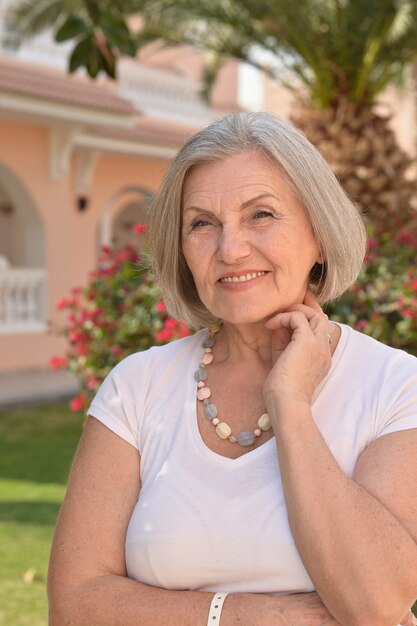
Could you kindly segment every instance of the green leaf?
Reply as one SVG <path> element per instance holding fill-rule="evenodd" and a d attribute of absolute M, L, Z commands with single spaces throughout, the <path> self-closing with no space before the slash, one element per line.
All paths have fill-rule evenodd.
<path fill-rule="evenodd" d="M 93 45 L 93 40 L 91 34 L 87 37 L 82 39 L 75 47 L 71 55 L 69 62 L 69 71 L 72 73 L 80 67 L 87 67 L 91 53 Z"/>
<path fill-rule="evenodd" d="M 110 48 L 104 43 L 94 40 L 93 40 L 89 55 L 89 58 L 86 66 L 88 73 L 92 78 L 96 78 L 100 71 L 105 72 L 110 78 L 114 79 L 116 75 L 116 66 L 114 54 Z"/>
<path fill-rule="evenodd" d="M 105 37 L 109 44 L 117 49 L 122 53 L 133 57 L 136 53 L 136 46 L 125 22 L 121 16 L 113 15 L 107 12 L 100 15 L 99 24 Z"/>
<path fill-rule="evenodd" d="M 62 42 L 79 36 L 87 33 L 91 30 L 84 20 L 76 16 L 69 16 L 63 24 L 55 34 L 55 42 Z"/>

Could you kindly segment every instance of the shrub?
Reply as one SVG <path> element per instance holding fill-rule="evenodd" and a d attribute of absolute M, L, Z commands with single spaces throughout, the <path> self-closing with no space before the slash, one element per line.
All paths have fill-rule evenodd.
<path fill-rule="evenodd" d="M 57 305 L 58 310 L 67 311 L 67 319 L 63 327 L 54 329 L 68 340 L 68 348 L 65 356 L 52 357 L 49 365 L 55 369 L 66 368 L 75 374 L 80 381 L 81 391 L 70 403 L 71 408 L 76 411 L 84 410 L 107 374 L 123 358 L 135 352 L 147 349 L 153 345 L 161 345 L 171 340 L 191 334 L 184 324 L 169 317 L 160 295 L 157 283 L 140 263 L 140 256 L 134 243 L 120 250 L 113 247 L 104 247 L 99 258 L 98 269 L 90 273 L 88 285 L 84 288 L 73 288 L 70 297 L 60 299 Z M 135 232 L 139 234 L 143 231 L 144 225 L 136 225 Z"/>
<path fill-rule="evenodd" d="M 386 236 L 378 241 L 374 239 L 369 240 L 368 253 L 361 273 L 357 282 L 342 298 L 326 307 L 326 312 L 332 320 L 347 323 L 358 330 L 394 347 L 403 349 L 417 356 L 417 235 L 406 231 L 397 237 L 390 239 Z"/>
<path fill-rule="evenodd" d="M 67 368 L 78 376 L 82 390 L 70 403 L 72 410 L 84 410 L 104 378 L 121 359 L 135 352 L 185 336 L 191 333 L 184 324 L 168 317 L 157 283 L 141 264 L 136 245 L 132 244 L 121 250 L 111 247 L 103 247 L 98 269 L 90 273 L 90 278 L 86 288 L 73 288 L 70 297 L 61 299 L 57 304 L 57 308 L 68 313 L 66 324 L 57 330 L 69 341 L 66 356 L 56 356 L 49 361 L 54 369 Z M 337 301 L 326 306 L 326 311 L 331 319 L 345 323 L 385 343 L 417 355 L 417 235 L 403 233 L 395 239 L 369 240 L 368 253 L 361 273 L 355 285 Z M 143 233 L 143 225 L 136 225 L 135 233 Z"/>

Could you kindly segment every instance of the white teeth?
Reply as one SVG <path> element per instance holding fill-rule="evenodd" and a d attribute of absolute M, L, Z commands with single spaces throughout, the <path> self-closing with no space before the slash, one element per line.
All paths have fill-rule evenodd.
<path fill-rule="evenodd" d="M 265 272 L 261 271 L 263 272 L 256 272 L 238 276 L 229 276 L 222 278 L 221 277 L 221 282 L 226 283 L 232 283 L 244 282 L 248 281 L 265 274 Z"/>

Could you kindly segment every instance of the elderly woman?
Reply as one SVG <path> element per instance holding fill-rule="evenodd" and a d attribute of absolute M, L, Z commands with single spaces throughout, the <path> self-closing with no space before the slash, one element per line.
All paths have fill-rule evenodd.
<path fill-rule="evenodd" d="M 112 371 L 97 394 L 75 459 L 52 550 L 49 585 L 52 626 L 71 624 L 79 626 L 196 626 L 204 624 L 274 626 L 392 626 L 413 621 L 408 610 L 417 595 L 417 506 L 415 461 L 417 454 L 417 359 L 328 320 L 320 305 L 342 294 L 356 280 L 366 248 L 363 222 L 320 155 L 299 132 L 270 113 L 238 113 L 219 120 L 193 137 L 178 154 L 165 178 L 151 215 L 150 236 L 156 270 L 169 312 L 200 330 L 190 337 L 128 357 Z"/>

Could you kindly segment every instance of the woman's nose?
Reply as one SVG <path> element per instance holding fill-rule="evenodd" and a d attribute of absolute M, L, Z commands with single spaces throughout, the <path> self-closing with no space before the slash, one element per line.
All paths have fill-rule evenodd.
<path fill-rule="evenodd" d="M 250 243 L 243 229 L 225 227 L 224 225 L 219 239 L 218 252 L 220 260 L 228 264 L 233 264 L 249 256 L 251 252 Z"/>

